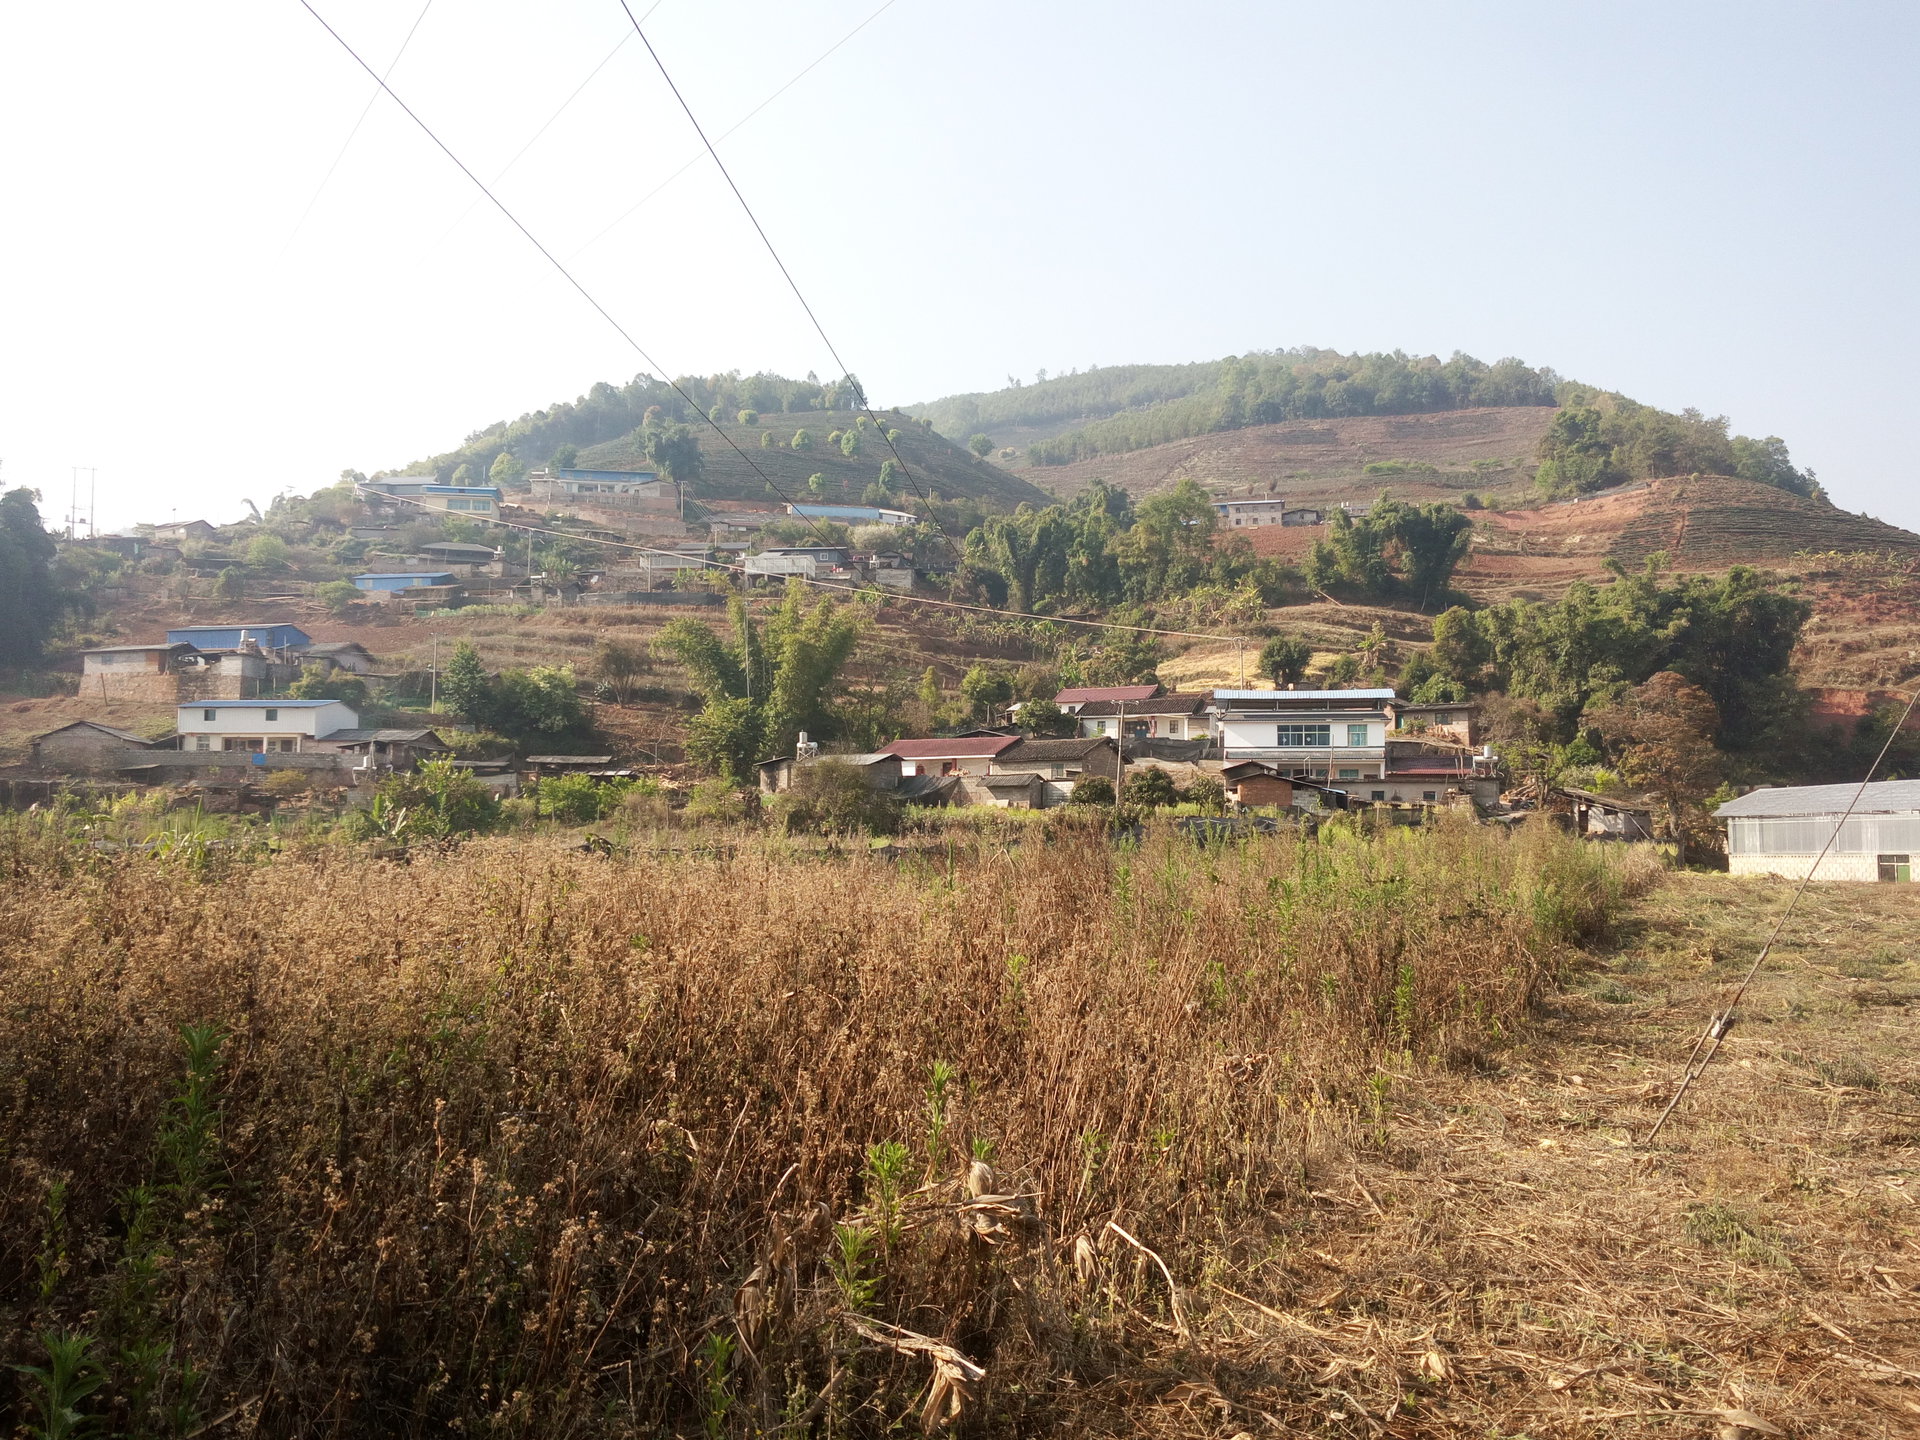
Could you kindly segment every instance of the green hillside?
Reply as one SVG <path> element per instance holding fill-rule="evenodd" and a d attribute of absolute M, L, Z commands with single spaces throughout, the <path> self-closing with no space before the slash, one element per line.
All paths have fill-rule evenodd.
<path fill-rule="evenodd" d="M 622 386 L 599 382 L 584 396 L 476 430 L 454 449 L 382 473 L 435 473 L 445 482 L 464 470 L 469 478 L 512 485 L 532 469 L 555 464 L 610 468 L 645 466 L 639 434 L 647 424 L 690 424 L 700 444 L 705 475 L 690 493 L 706 499 L 768 500 L 768 487 L 753 467 L 797 499 L 813 474 L 820 474 L 831 498 L 856 497 L 879 478 L 883 461 L 892 458 L 880 436 L 867 429 L 859 455 L 847 457 L 827 440 L 831 433 L 857 424 L 864 395 L 854 376 L 832 382 L 736 372 L 678 378 L 672 386 L 643 375 Z M 986 510 L 1009 510 L 1023 502 L 1046 504 L 1050 495 L 967 452 L 898 412 L 879 415 L 883 426 L 901 431 L 896 443 L 910 475 L 896 486 L 903 501 L 930 488 L 945 500 L 969 500 Z M 711 416 L 751 458 L 750 465 L 721 440 L 703 416 Z M 789 442 L 800 428 L 811 432 L 816 444 L 809 451 L 794 451 Z M 774 435 L 777 446 L 762 446 L 765 434 Z"/>
<path fill-rule="evenodd" d="M 1458 353 L 1448 360 L 1395 353 L 1362 355 L 1303 347 L 1190 364 L 1098 367 L 991 392 L 961 395 L 907 408 L 941 433 L 960 440 L 982 432 L 1004 445 L 1023 443 L 1034 464 L 1063 464 L 1097 455 L 1122 453 L 1210 432 L 1290 420 L 1415 413 L 1485 407 L 1554 405 L 1559 376 L 1508 358 L 1491 365 Z"/>
<path fill-rule="evenodd" d="M 858 501 L 868 486 L 877 482 L 892 453 L 873 427 L 864 428 L 858 454 L 849 458 L 829 436 L 858 424 L 846 411 L 767 414 L 749 425 L 726 419 L 719 426 L 747 458 L 723 442 L 706 423 L 693 427 L 701 447 L 704 474 L 689 492 L 701 500 L 771 500 L 768 480 L 790 499 L 805 501 L 811 493 L 830 502 Z M 1010 510 L 1023 502 L 1046 505 L 1054 497 L 1023 479 L 1013 476 L 897 412 L 876 411 L 880 426 L 898 431 L 893 443 L 907 467 L 908 479 L 895 481 L 894 490 L 902 502 L 931 491 L 942 500 L 972 500 L 984 510 Z M 615 440 L 579 451 L 577 465 L 616 469 L 647 467 L 639 429 Z M 812 437 L 810 449 L 794 449 L 792 439 L 803 429 Z M 809 492 L 809 478 L 820 474 L 822 490 Z"/>

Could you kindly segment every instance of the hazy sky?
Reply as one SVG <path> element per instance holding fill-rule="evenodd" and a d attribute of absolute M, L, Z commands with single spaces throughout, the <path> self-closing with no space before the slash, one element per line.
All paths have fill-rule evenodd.
<path fill-rule="evenodd" d="M 1843 506 L 1920 528 L 1903 346 L 1916 327 L 1916 8 L 1907 3 L 1297 4 L 894 0 L 855 37 L 722 144 L 723 155 L 874 401 L 894 405 L 1087 364 L 1200 359 L 1292 344 L 1520 357 L 1663 406 L 1728 414 L 1738 432 L 1782 435 Z M 33 484 L 63 513 L 71 465 L 97 466 L 102 529 L 173 514 L 232 520 L 254 501 L 448 449 L 471 430 L 636 374 L 643 364 L 386 99 L 378 101 L 325 187 L 315 193 L 374 87 L 297 0 L 20 2 L 0 7 L 0 481 Z M 630 39 L 500 184 L 498 193 L 672 372 L 833 367 L 711 166 L 704 161 L 608 229 L 699 149 L 642 47 Z M 433 0 L 390 83 L 471 166 L 491 180 L 629 30 L 617 0 Z M 880 7 L 880 0 L 663 0 L 645 27 L 711 135 L 725 131 Z M 420 0 L 313 0 L 377 68 L 386 66 L 420 11 Z"/>

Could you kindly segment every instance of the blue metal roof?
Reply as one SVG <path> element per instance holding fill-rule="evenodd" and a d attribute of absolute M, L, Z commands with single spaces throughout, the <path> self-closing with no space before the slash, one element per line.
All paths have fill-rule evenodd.
<path fill-rule="evenodd" d="M 562 468 L 552 472 L 556 478 L 598 480 L 623 480 L 637 482 L 658 481 L 658 472 L 651 470 L 631 471 L 600 469 Z"/>
<path fill-rule="evenodd" d="M 296 625 L 285 622 L 173 627 L 166 632 L 169 643 L 192 643 L 207 649 L 229 649 L 238 647 L 243 635 L 273 647 L 298 646 L 310 643 L 310 637 Z"/>
<path fill-rule="evenodd" d="M 1356 689 L 1312 691 L 1288 690 L 1239 690 L 1217 689 L 1212 692 L 1215 700 L 1271 700 L 1276 699 L 1322 701 L 1384 701 L 1396 699 L 1396 692 L 1390 688 L 1366 688 Z"/>
<path fill-rule="evenodd" d="M 363 580 L 398 579 L 412 579 L 429 580 L 436 579 L 453 580 L 457 578 L 452 572 L 425 571 L 415 572 L 369 572 L 353 577 L 355 582 Z"/>
<path fill-rule="evenodd" d="M 499 500 L 502 492 L 498 487 L 488 486 L 466 486 L 430 484 L 422 487 L 423 493 L 465 495 L 485 495 Z"/>

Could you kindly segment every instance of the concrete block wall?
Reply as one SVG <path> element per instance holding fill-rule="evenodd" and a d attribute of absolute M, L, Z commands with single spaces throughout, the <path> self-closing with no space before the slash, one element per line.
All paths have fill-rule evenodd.
<path fill-rule="evenodd" d="M 1773 875 L 1792 880 L 1803 879 L 1812 868 L 1816 857 L 1812 855 L 1733 855 L 1729 859 L 1730 874 L 1761 876 Z M 1870 854 L 1830 854 L 1820 861 L 1814 876 L 1815 881 L 1855 881 L 1876 882 L 1878 878 L 1877 856 Z"/>

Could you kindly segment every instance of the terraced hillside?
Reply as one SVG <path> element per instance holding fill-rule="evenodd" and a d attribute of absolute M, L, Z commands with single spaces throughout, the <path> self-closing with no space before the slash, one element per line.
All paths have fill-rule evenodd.
<path fill-rule="evenodd" d="M 882 438 L 868 428 L 858 456 L 846 457 L 828 436 L 852 424 L 855 417 L 843 411 L 769 414 L 753 425 L 723 423 L 721 427 L 750 461 L 722 442 L 706 424 L 696 428 L 705 464 L 705 476 L 690 492 L 697 498 L 709 500 L 768 500 L 767 478 L 792 498 L 805 499 L 809 476 L 823 475 L 826 501 L 858 501 L 863 490 L 879 478 L 883 462 L 892 456 Z M 898 413 L 876 412 L 881 424 L 899 431 L 895 443 L 913 479 L 901 496 L 932 490 L 944 499 L 972 499 L 988 510 L 1010 510 L 1022 502 L 1045 505 L 1050 495 Z M 584 467 L 645 468 L 647 463 L 637 431 L 580 452 L 576 463 Z M 812 435 L 812 449 L 795 450 L 790 443 L 801 429 Z"/>
<path fill-rule="evenodd" d="M 1104 455 L 1059 466 L 1031 466 L 1022 451 L 1001 459 L 1018 474 L 1067 497 L 1099 478 L 1141 496 L 1189 477 L 1220 493 L 1274 493 L 1311 503 L 1374 498 L 1384 490 L 1404 499 L 1457 499 L 1466 491 L 1519 495 L 1530 482 L 1537 447 L 1555 413 L 1549 406 L 1486 408 L 1412 415 L 1290 421 L 1217 432 L 1123 454 Z"/>

